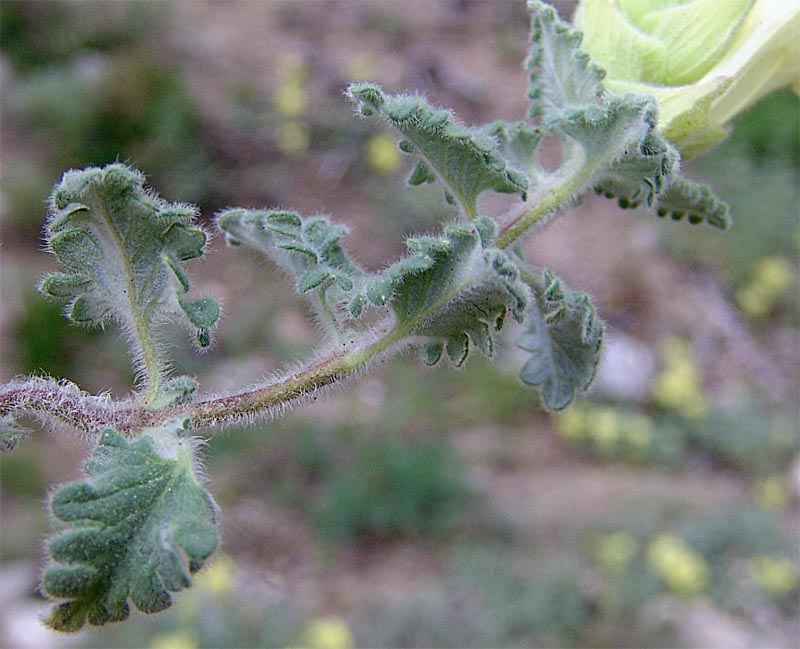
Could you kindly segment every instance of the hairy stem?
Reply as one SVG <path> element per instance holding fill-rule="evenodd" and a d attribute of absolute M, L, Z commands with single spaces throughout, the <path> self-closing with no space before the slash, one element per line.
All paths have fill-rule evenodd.
<path fill-rule="evenodd" d="M 194 429 L 223 424 L 246 423 L 258 417 L 274 417 L 285 407 L 306 399 L 345 379 L 353 377 L 378 358 L 392 352 L 398 352 L 415 329 L 468 286 L 455 286 L 438 300 L 407 321 L 389 327 L 384 323 L 367 332 L 345 352 L 334 351 L 292 374 L 233 394 L 202 399 L 196 402 L 158 409 L 146 409 L 159 390 L 160 373 L 155 346 L 143 321 L 134 324 L 141 349 L 148 389 L 144 408 L 135 401 L 116 403 L 81 392 L 73 385 L 42 379 L 8 383 L 0 392 L 0 417 L 24 410 L 40 421 L 83 434 L 98 434 L 110 426 L 123 433 L 130 434 L 145 427 L 158 426 L 175 417 L 188 417 L 188 428 Z M 535 225 L 562 206 L 581 190 L 591 174 L 591 168 L 581 156 L 576 156 L 564 167 L 557 183 L 539 189 L 534 206 L 526 209 L 501 226 L 497 242 L 498 247 L 508 248 Z"/>
<path fill-rule="evenodd" d="M 571 157 L 558 173 L 555 182 L 551 181 L 535 190 L 529 202 L 534 203 L 533 208 L 526 207 L 501 226 L 496 243 L 499 248 L 507 248 L 514 244 L 520 237 L 530 232 L 535 225 L 541 222 L 569 202 L 572 197 L 580 193 L 591 176 L 594 168 L 587 159 L 581 147 L 571 147 Z"/>

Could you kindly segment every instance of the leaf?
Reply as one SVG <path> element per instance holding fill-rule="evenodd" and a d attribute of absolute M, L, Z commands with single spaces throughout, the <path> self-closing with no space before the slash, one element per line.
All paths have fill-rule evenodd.
<path fill-rule="evenodd" d="M 27 436 L 28 431 L 18 424 L 11 415 L 0 415 L 0 454 L 13 451 L 21 440 Z"/>
<path fill-rule="evenodd" d="M 217 225 L 225 234 L 229 242 L 245 244 L 265 254 L 295 279 L 297 290 L 310 298 L 319 316 L 339 332 L 344 326 L 346 317 L 335 308 L 336 304 L 349 296 L 355 284 L 362 281 L 363 271 L 347 257 L 339 242 L 347 232 L 346 226 L 332 224 L 323 217 L 304 218 L 294 212 L 271 210 L 262 211 L 241 209 L 231 209 L 217 215 Z"/>
<path fill-rule="evenodd" d="M 495 225 L 492 220 L 481 216 L 471 227 L 454 225 L 448 226 L 441 237 L 418 237 L 409 239 L 407 244 L 412 254 L 387 268 L 386 272 L 368 281 L 365 297 L 377 305 L 389 305 L 396 316 L 395 326 L 413 336 L 422 336 L 428 339 L 423 350 L 423 359 L 428 365 L 436 364 L 444 351 L 455 365 L 461 365 L 466 359 L 471 346 L 477 347 L 484 355 L 491 356 L 494 351 L 493 333 L 501 329 L 508 312 L 520 320 L 528 298 L 527 288 L 519 278 L 517 268 L 505 253 L 494 246 Z"/>
<path fill-rule="evenodd" d="M 535 301 L 531 301 L 525 316 L 527 330 L 517 341 L 517 346 L 529 352 L 530 356 L 519 374 L 523 382 L 540 388 L 544 404 L 550 410 L 562 410 L 572 402 L 577 392 L 586 390 L 594 377 L 599 358 L 603 334 L 603 325 L 597 318 L 587 294 L 563 290 L 559 279 L 546 269 L 541 280 L 534 284 Z"/>
<path fill-rule="evenodd" d="M 159 392 L 158 397 L 150 407 L 155 410 L 165 408 L 184 403 L 193 395 L 198 386 L 197 380 L 188 376 L 178 376 L 170 379 L 163 384 Z"/>
<path fill-rule="evenodd" d="M 45 233 L 49 250 L 56 255 L 66 272 L 52 273 L 43 279 L 39 288 L 44 295 L 66 302 L 66 316 L 74 321 L 89 326 L 102 326 L 107 319 L 117 321 L 130 339 L 134 358 L 151 364 L 156 361 L 144 358 L 151 342 L 145 339 L 155 327 L 169 317 L 177 317 L 197 333 L 206 332 L 216 323 L 219 311 L 211 297 L 195 302 L 185 300 L 184 295 L 189 289 L 189 282 L 183 267 L 183 262 L 202 256 L 207 240 L 205 232 L 194 224 L 196 208 L 180 204 L 168 204 L 144 187 L 144 177 L 136 171 L 118 163 L 101 168 L 94 167 L 66 172 L 50 197 L 50 212 Z M 203 306 L 203 318 L 197 317 L 200 302 Z"/>
<path fill-rule="evenodd" d="M 557 117 L 566 110 L 584 108 L 598 103 L 605 93 L 602 83 L 605 73 L 601 68 L 592 63 L 589 56 L 580 49 L 582 35 L 560 20 L 553 7 L 537 1 L 528 3 L 531 14 L 531 35 L 532 45 L 527 65 L 530 70 L 530 83 L 528 95 L 531 100 L 530 117 L 541 117 L 546 120 Z"/>
<path fill-rule="evenodd" d="M 194 475 L 191 441 L 177 437 L 176 426 L 172 430 L 160 429 L 131 442 L 112 429 L 106 429 L 86 465 L 86 480 L 66 484 L 53 494 L 50 505 L 54 516 L 66 524 L 66 528 L 49 539 L 48 550 L 51 562 L 43 574 L 43 590 L 49 596 L 60 601 L 45 622 L 56 631 L 75 632 L 87 622 L 95 626 L 126 619 L 130 612 L 129 599 L 141 612 L 154 613 L 169 607 L 172 602 L 171 592 L 177 592 L 192 585 L 191 575 L 198 571 L 217 547 L 217 511 L 213 500 Z"/>
<path fill-rule="evenodd" d="M 675 219 L 690 213 L 693 222 L 705 221 L 717 227 L 726 227 L 729 221 L 727 207 L 708 190 L 679 176 L 680 153 L 658 129 L 658 111 L 654 98 L 642 95 L 619 96 L 608 92 L 602 84 L 604 73 L 580 48 L 581 34 L 559 20 L 553 8 L 538 2 L 531 2 L 533 44 L 529 61 L 531 72 L 531 116 L 541 116 L 543 129 L 566 136 L 568 142 L 566 167 L 577 169 L 576 174 L 585 179 L 577 195 L 592 187 L 598 194 L 616 199 L 623 209 L 643 206 L 660 215 L 672 214 Z"/>
<path fill-rule="evenodd" d="M 430 182 L 437 177 L 445 184 L 446 196 L 458 202 L 469 219 L 477 217 L 477 198 L 483 191 L 490 190 L 505 193 L 519 193 L 524 201 L 529 184 L 524 175 L 510 167 L 500 152 L 497 141 L 492 135 L 469 129 L 457 122 L 450 111 L 433 108 L 423 98 L 388 94 L 374 83 L 351 84 L 347 91 L 348 96 L 358 105 L 364 115 L 380 114 L 403 136 L 399 146 L 402 151 L 415 154 L 421 158 L 408 181 L 413 185 Z"/>
<path fill-rule="evenodd" d="M 634 207 L 642 204 L 653 209 L 658 194 L 663 190 L 677 171 L 679 160 L 679 152 L 656 130 L 657 120 L 655 103 L 648 98 L 630 95 L 623 98 L 612 96 L 604 107 L 592 107 L 567 113 L 558 122 L 559 130 L 582 146 L 589 183 L 598 193 L 618 199 L 622 207 Z"/>
<path fill-rule="evenodd" d="M 534 158 L 536 148 L 545 135 L 544 131 L 538 126 L 532 126 L 521 121 L 510 123 L 499 120 L 487 126 L 486 132 L 496 138 L 505 157 L 517 167 L 525 171 L 534 185 L 536 180 L 544 175 L 544 170 Z"/>
<path fill-rule="evenodd" d="M 681 220 L 685 215 L 690 223 L 694 224 L 705 222 L 724 230 L 732 226 L 732 222 L 728 205 L 716 197 L 708 187 L 691 181 L 682 177 L 674 178 L 666 190 L 659 194 L 656 204 L 657 214 L 663 217 L 669 215 L 674 220 Z"/>

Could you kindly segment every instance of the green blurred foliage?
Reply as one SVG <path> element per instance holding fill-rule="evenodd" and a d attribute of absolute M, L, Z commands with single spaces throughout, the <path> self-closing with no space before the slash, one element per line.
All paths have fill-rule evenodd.
<path fill-rule="evenodd" d="M 800 199 L 800 97 L 787 89 L 771 95 L 737 118 L 731 136 L 708 154 L 687 165 L 691 175 L 709 180 L 717 193 L 731 205 L 734 222 L 734 227 L 725 233 L 706 232 L 704 237 L 698 237 L 688 228 L 675 228 L 666 223 L 661 226 L 664 245 L 680 254 L 685 261 L 702 259 L 710 268 L 721 268 L 738 284 L 746 281 L 759 261 L 765 257 L 778 255 L 796 261 L 800 234 L 798 207 Z"/>
<path fill-rule="evenodd" d="M 0 40 L 3 50 L 16 68 L 27 71 L 39 67 L 61 63 L 84 51 L 105 52 L 129 45 L 138 41 L 146 30 L 153 28 L 153 20 L 157 18 L 154 7 L 146 2 L 139 2 L 111 3 L 95 0 L 78 3 L 55 0 L 16 0 L 3 4 L 0 25 Z"/>
<path fill-rule="evenodd" d="M 314 509 L 313 520 L 323 539 L 332 542 L 357 542 L 411 537 L 430 542 L 456 530 L 461 512 L 468 496 L 463 475 L 450 447 L 433 439 L 413 443 L 386 435 L 358 443 L 352 461 L 323 477 L 326 483 L 319 503 Z"/>
<path fill-rule="evenodd" d="M 180 72 L 159 49 L 159 43 L 170 8 L 168 4 L 143 2 L 93 2 L 77 3 L 43 1 L 4 3 L 0 26 L 3 35 L 0 45 L 12 64 L 4 88 L 2 103 L 5 128 L 26 142 L 25 155 L 7 162 L 3 170 L 6 201 L 4 217 L 29 239 L 40 229 L 44 216 L 43 201 L 64 169 L 122 161 L 135 164 L 156 180 L 160 191 L 169 201 L 178 199 L 201 203 L 209 201 L 215 167 L 204 137 L 201 121 Z"/>
<path fill-rule="evenodd" d="M 71 326 L 62 313 L 62 308 L 58 305 L 48 301 L 36 293 L 30 293 L 24 305 L 21 317 L 18 321 L 14 332 L 17 344 L 15 352 L 16 368 L 20 373 L 29 374 L 33 373 L 59 377 L 70 376 L 73 372 L 75 361 L 83 362 L 83 352 L 88 344 L 92 344 L 100 332 Z"/>

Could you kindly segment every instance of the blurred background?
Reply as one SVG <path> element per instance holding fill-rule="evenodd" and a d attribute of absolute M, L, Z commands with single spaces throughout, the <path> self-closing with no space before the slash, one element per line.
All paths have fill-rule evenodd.
<path fill-rule="evenodd" d="M 795 647 L 798 635 L 798 387 L 799 111 L 795 94 L 773 94 L 737 120 L 730 140 L 684 168 L 730 202 L 737 225 L 729 232 L 669 222 L 591 196 L 526 245 L 532 262 L 554 269 L 571 288 L 589 291 L 606 323 L 608 343 L 599 376 L 590 394 L 564 415 L 548 416 L 514 376 L 520 362 L 509 345 L 495 365 L 474 357 L 463 370 L 427 369 L 413 356 L 394 359 L 324 400 L 256 429 L 227 431 L 209 440 L 205 460 L 211 491 L 223 510 L 221 554 L 169 611 L 73 636 L 53 636 L 36 621 L 48 605 L 36 592 L 43 540 L 50 526 L 42 506 L 50 485 L 78 478 L 87 447 L 79 440 L 37 433 L 0 462 L 0 645 L 8 648 L 69 646 L 186 649 L 205 647 L 600 647 Z M 40 247 L 46 197 L 64 169 L 120 161 L 135 164 L 165 198 L 199 204 L 208 223 L 216 210 L 232 205 L 288 207 L 307 214 L 327 213 L 352 229 L 345 245 L 366 268 L 380 268 L 403 253 L 405 234 L 431 231 L 453 215 L 437 188 L 407 188 L 408 161 L 396 150 L 394 136 L 355 116 L 342 91 L 350 80 L 375 80 L 391 91 L 421 92 L 470 123 L 522 118 L 526 110 L 528 17 L 523 1 L 421 0 L 400 3 L 315 1 L 5 2 L 0 7 L 2 246 L 0 250 L 0 381 L 29 372 L 69 378 L 90 391 L 126 395 L 133 383 L 125 348 L 113 327 L 104 333 L 73 328 L 34 289 L 40 275 L 55 266 Z M 247 250 L 228 250 L 218 238 L 193 270 L 196 293 L 218 296 L 224 311 L 213 352 L 196 356 L 181 331 L 168 338 L 178 372 L 196 374 L 207 392 L 245 384 L 303 356 L 319 342 L 319 332 L 285 279 Z"/>

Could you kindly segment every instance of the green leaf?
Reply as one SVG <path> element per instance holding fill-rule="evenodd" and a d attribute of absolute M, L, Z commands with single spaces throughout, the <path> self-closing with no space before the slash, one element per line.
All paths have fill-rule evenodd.
<path fill-rule="evenodd" d="M 188 376 L 178 376 L 170 379 L 161 386 L 157 399 L 151 404 L 151 408 L 155 410 L 165 408 L 184 403 L 193 395 L 198 386 L 197 380 Z"/>
<path fill-rule="evenodd" d="M 531 17 L 531 35 L 532 45 L 527 65 L 530 70 L 530 83 L 528 95 L 531 100 L 530 117 L 542 117 L 546 121 L 560 115 L 566 110 L 584 108 L 598 103 L 605 93 L 602 81 L 606 73 L 592 62 L 589 56 L 580 49 L 582 35 L 560 20 L 553 7 L 537 1 L 529 2 Z"/>
<path fill-rule="evenodd" d="M 71 320 L 90 326 L 100 326 L 109 318 L 118 322 L 131 341 L 133 356 L 155 374 L 158 362 L 147 348 L 151 346 L 150 331 L 168 319 L 181 319 L 192 328 L 210 329 L 219 313 L 211 298 L 203 298 L 204 314 L 201 327 L 192 316 L 197 309 L 186 309 L 184 295 L 190 288 L 182 263 L 202 255 L 207 239 L 205 232 L 194 224 L 196 208 L 180 204 L 168 204 L 144 187 L 144 177 L 136 171 L 119 163 L 104 167 L 67 171 L 50 197 L 50 212 L 45 234 L 50 251 L 56 255 L 66 272 L 51 273 L 42 280 L 39 290 L 47 296 L 66 302 L 66 314 Z"/>
<path fill-rule="evenodd" d="M 489 125 L 486 129 L 487 133 L 496 138 L 505 157 L 518 168 L 524 170 L 534 183 L 545 174 L 544 170 L 534 157 L 538 145 L 545 135 L 544 131 L 539 126 L 532 126 L 521 121 L 513 123 L 509 123 L 499 120 Z"/>
<path fill-rule="evenodd" d="M 506 254 L 494 246 L 495 224 L 491 219 L 482 216 L 470 226 L 448 225 L 442 237 L 420 237 L 408 239 L 407 244 L 412 254 L 387 268 L 382 275 L 375 277 L 367 284 L 366 297 L 375 304 L 391 306 L 396 318 L 395 327 L 412 336 L 421 336 L 427 339 L 423 351 L 423 360 L 429 365 L 435 364 L 445 352 L 455 365 L 462 365 L 471 347 L 475 347 L 488 357 L 494 353 L 493 333 L 501 329 L 508 311 L 517 319 L 521 319 L 528 299 L 528 290 L 519 278 L 518 269 Z"/>
<path fill-rule="evenodd" d="M 0 454 L 13 451 L 21 440 L 27 436 L 28 431 L 18 424 L 11 415 L 2 415 L 0 418 Z"/>
<path fill-rule="evenodd" d="M 673 178 L 669 186 L 658 197 L 656 203 L 657 214 L 662 217 L 669 216 L 674 220 L 681 220 L 685 215 L 689 222 L 694 224 L 706 222 L 720 229 L 726 229 L 732 226 L 732 222 L 728 205 L 716 197 L 708 187 L 691 181 L 682 177 Z"/>
<path fill-rule="evenodd" d="M 510 167 L 499 149 L 497 140 L 489 134 L 469 129 L 456 121 L 450 111 L 433 108 L 423 98 L 386 94 L 375 84 L 361 83 L 351 85 L 346 93 L 360 108 L 363 115 L 380 114 L 401 134 L 400 150 L 421 157 L 409 180 L 412 185 L 430 182 L 437 176 L 444 182 L 448 199 L 456 200 L 470 220 L 477 216 L 477 198 L 483 191 L 490 190 L 505 193 L 519 193 L 525 201 L 528 183 L 524 175 Z"/>
<path fill-rule="evenodd" d="M 572 402 L 577 392 L 587 389 L 594 377 L 599 358 L 603 334 L 603 326 L 596 316 L 588 296 L 582 293 L 567 291 L 562 288 L 559 279 L 546 269 L 541 279 L 534 282 L 535 301 L 531 301 L 525 316 L 527 331 L 516 341 L 519 347 L 531 353 L 520 373 L 523 382 L 540 388 L 544 404 L 550 410 L 562 410 Z"/>
<path fill-rule="evenodd" d="M 348 317 L 338 309 L 337 305 L 350 295 L 355 285 L 363 282 L 363 271 L 349 259 L 340 244 L 340 239 L 348 232 L 344 226 L 332 224 L 323 217 L 304 218 L 294 212 L 269 210 L 263 211 L 240 209 L 231 209 L 217 215 L 217 224 L 231 243 L 244 243 L 266 255 L 296 279 L 296 289 L 310 298 L 319 316 L 337 331 L 341 331 Z M 360 315 L 360 309 L 351 310 L 351 316 Z"/>
<path fill-rule="evenodd" d="M 663 190 L 676 172 L 679 162 L 679 152 L 656 130 L 657 120 L 655 104 L 650 98 L 630 95 L 623 98 L 610 96 L 606 105 L 567 112 L 558 122 L 560 131 L 581 146 L 585 169 L 589 176 L 588 184 L 601 194 L 618 199 L 622 207 L 634 207 L 641 204 L 653 209 L 658 194 Z"/>
<path fill-rule="evenodd" d="M 581 34 L 559 20 L 553 8 L 538 2 L 531 2 L 533 44 L 529 64 L 531 71 L 531 115 L 542 117 L 542 129 L 565 136 L 567 142 L 565 167 L 584 180 L 575 194 L 579 195 L 590 188 L 609 198 L 616 198 L 622 208 L 644 207 L 660 215 L 671 214 L 676 220 L 688 214 L 693 222 L 705 222 L 723 228 L 729 223 L 728 208 L 707 189 L 678 176 L 680 154 L 658 129 L 657 105 L 653 98 L 641 95 L 618 96 L 606 91 L 602 82 L 605 73 L 580 48 Z M 528 152 L 517 135 L 516 149 L 521 156 Z M 533 168 L 529 170 L 531 177 L 538 178 Z M 505 134 L 505 141 L 511 142 L 511 134 Z"/>
<path fill-rule="evenodd" d="M 192 442 L 177 436 L 176 426 L 160 429 L 131 442 L 112 429 L 106 429 L 86 465 L 86 480 L 66 484 L 53 494 L 50 505 L 53 515 L 67 526 L 48 540 L 50 563 L 43 575 L 43 590 L 49 596 L 60 601 L 45 622 L 56 631 L 75 632 L 87 622 L 95 626 L 126 619 L 130 611 L 129 600 L 141 611 L 154 614 L 172 604 L 171 594 L 192 585 L 191 575 L 199 570 L 217 547 L 217 509 L 209 494 L 198 482 L 194 473 Z"/>

